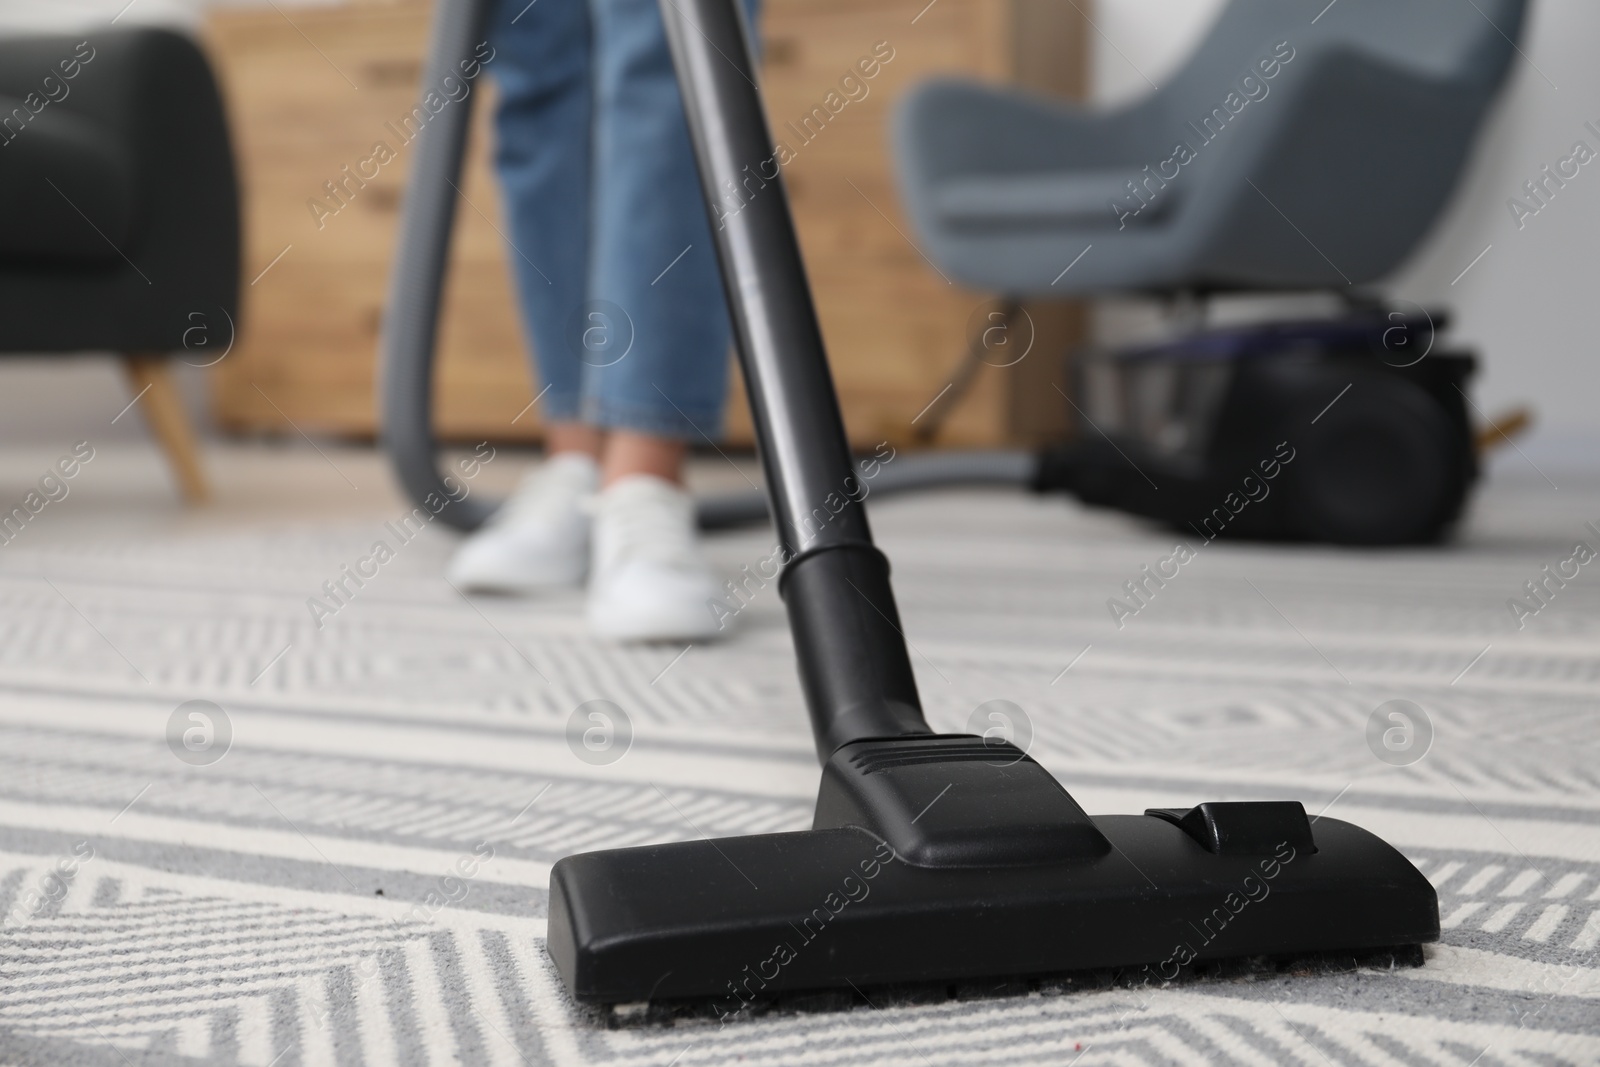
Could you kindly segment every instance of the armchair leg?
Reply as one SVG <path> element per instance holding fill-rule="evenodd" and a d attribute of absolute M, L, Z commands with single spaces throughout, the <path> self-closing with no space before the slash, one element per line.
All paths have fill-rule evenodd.
<path fill-rule="evenodd" d="M 145 415 L 173 471 L 185 501 L 191 504 L 201 503 L 209 499 L 209 491 L 200 462 L 197 442 L 178 392 L 168 356 L 124 354 L 123 361 L 130 383 L 141 403 Z"/>

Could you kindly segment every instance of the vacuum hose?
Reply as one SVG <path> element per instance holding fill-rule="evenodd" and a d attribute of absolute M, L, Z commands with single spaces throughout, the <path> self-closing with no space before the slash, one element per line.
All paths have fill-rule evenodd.
<path fill-rule="evenodd" d="M 459 490 L 439 472 L 432 423 L 433 372 L 440 305 L 456 208 L 457 184 L 466 145 L 474 95 L 470 93 L 434 114 L 415 146 L 415 154 L 405 196 L 380 345 L 379 405 L 382 442 L 405 493 L 453 527 L 471 531 L 493 514 L 499 502 L 475 495 L 458 499 Z M 860 480 L 870 494 L 886 495 L 941 486 L 987 484 L 1025 486 L 1033 483 L 1040 461 L 1031 453 L 1002 451 L 956 451 L 898 456 L 860 465 Z M 423 86 L 437 88 L 471 63 L 487 29 L 490 0 L 450 0 L 436 4 Z M 722 529 L 767 521 L 769 505 L 763 492 L 753 490 L 704 496 L 698 503 L 699 525 L 705 529 Z"/>
<path fill-rule="evenodd" d="M 434 114 L 415 144 L 416 152 L 405 196 L 380 345 L 379 399 L 382 441 L 405 492 L 454 528 L 473 530 L 492 514 L 496 505 L 477 496 L 458 498 L 437 468 L 432 423 L 433 366 L 440 305 L 456 205 L 456 181 L 461 168 L 474 94 L 470 93 Z M 440 87 L 446 78 L 462 79 L 463 63 L 470 64 L 487 25 L 490 0 L 441 0 L 434 8 L 430 49 L 424 69 L 424 87 Z M 441 500 L 448 502 L 437 508 L 430 505 Z"/>
<path fill-rule="evenodd" d="M 1034 484 L 1040 464 L 1039 457 L 1030 452 L 976 450 L 897 455 L 887 463 L 876 459 L 858 462 L 858 480 L 871 497 L 942 487 L 981 485 L 1028 486 Z M 756 489 L 703 496 L 696 502 L 700 528 L 714 531 L 768 520 L 766 495 Z"/>

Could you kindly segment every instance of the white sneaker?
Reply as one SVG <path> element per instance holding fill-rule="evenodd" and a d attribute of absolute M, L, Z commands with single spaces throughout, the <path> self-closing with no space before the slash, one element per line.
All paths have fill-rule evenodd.
<path fill-rule="evenodd" d="M 591 521 L 584 504 L 598 489 L 599 469 L 594 459 L 582 453 L 558 453 L 525 476 L 517 489 L 485 525 L 462 544 L 447 568 L 446 579 L 467 591 L 524 594 L 580 585 L 587 571 Z"/>
<path fill-rule="evenodd" d="M 720 594 L 715 578 L 698 545 L 693 500 L 682 489 L 658 477 L 642 474 L 625 477 L 604 490 L 594 501 L 593 560 L 586 613 L 590 628 L 603 637 L 625 641 L 699 640 L 716 636 L 720 627 L 708 604 Z"/>

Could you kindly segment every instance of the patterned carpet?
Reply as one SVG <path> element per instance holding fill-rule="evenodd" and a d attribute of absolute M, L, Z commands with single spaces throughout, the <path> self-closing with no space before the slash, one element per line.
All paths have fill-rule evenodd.
<path fill-rule="evenodd" d="M 817 775 L 776 590 L 758 592 L 733 639 L 708 646 L 617 649 L 582 634 L 576 594 L 538 602 L 461 598 L 439 578 L 452 535 L 428 528 L 317 624 L 307 604 L 390 532 L 402 509 L 368 458 L 351 503 L 320 511 L 291 479 L 262 491 L 233 485 L 234 521 L 169 521 L 82 488 L 0 552 L 0 1062 L 48 1064 L 678 1064 L 1403 1064 L 1493 1067 L 1600 1063 L 1600 645 L 1600 578 L 1585 567 L 1519 628 L 1507 603 L 1600 523 L 1600 485 L 1508 477 L 1488 486 L 1460 543 L 1442 550 L 1361 553 L 1209 544 L 1119 630 L 1105 602 L 1173 547 L 1170 535 L 1059 502 L 995 492 L 924 496 L 875 506 L 931 721 L 961 731 L 981 703 L 1010 699 L 1031 721 L 1034 751 L 1093 813 L 1211 800 L 1288 797 L 1379 832 L 1409 854 L 1438 887 L 1446 932 L 1421 969 L 1265 977 L 769 1016 L 729 1025 L 609 1026 L 568 1002 L 543 951 L 549 865 L 573 850 L 806 827 Z M 579 760 L 566 739 L 575 708 L 597 698 L 614 702 L 631 723 L 631 749 L 610 763 Z M 1416 702 L 1427 720 L 1398 757 L 1368 736 L 1375 709 L 1396 698 Z M 718 538 L 714 555 L 730 574 L 771 551 L 762 531 Z M 306 477 L 333 478 L 316 457 L 296 453 Z"/>

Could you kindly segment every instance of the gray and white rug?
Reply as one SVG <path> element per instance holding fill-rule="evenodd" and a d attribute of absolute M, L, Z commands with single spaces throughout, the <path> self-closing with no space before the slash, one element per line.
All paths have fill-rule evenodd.
<path fill-rule="evenodd" d="M 936 494 L 876 506 L 930 720 L 959 731 L 986 701 L 1011 700 L 1031 722 L 1034 752 L 1093 813 L 1230 798 L 1288 797 L 1379 832 L 1412 857 L 1439 889 L 1445 933 L 1422 969 L 1283 976 L 765 1017 L 735 1024 L 603 1028 L 567 1000 L 543 951 L 549 866 L 570 851 L 806 827 L 818 776 L 775 589 L 757 591 L 731 641 L 695 647 L 611 648 L 583 635 L 576 594 L 546 601 L 464 600 L 438 578 L 452 538 L 432 528 L 403 545 L 387 525 L 398 504 L 314 523 L 294 508 L 219 527 L 57 520 L 48 511 L 0 557 L 0 1062 L 51 1064 L 678 1064 L 1403 1064 L 1493 1067 L 1600 1063 L 1600 570 L 1585 566 L 1520 623 L 1507 604 L 1584 541 L 1600 549 L 1600 484 L 1551 486 L 1531 475 L 1489 486 L 1460 542 L 1444 549 L 1377 552 L 1208 545 L 1119 629 L 1106 602 L 1173 547 L 1172 535 L 1056 501 L 999 493 Z M 610 700 L 626 714 L 632 745 L 612 763 L 580 760 L 566 739 L 575 708 Z M 1369 745 L 1369 719 L 1389 700 L 1413 701 L 1415 729 Z M 762 531 L 718 539 L 714 553 L 730 574 L 771 550 Z M 395 556 L 336 602 L 324 591 L 386 539 Z"/>

